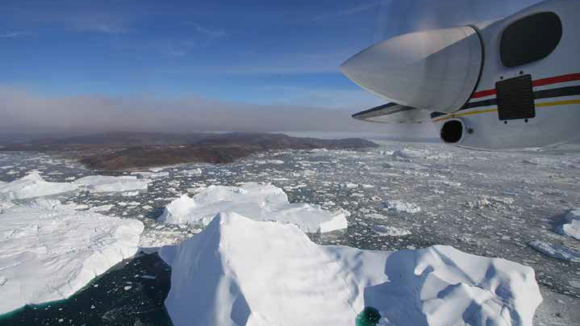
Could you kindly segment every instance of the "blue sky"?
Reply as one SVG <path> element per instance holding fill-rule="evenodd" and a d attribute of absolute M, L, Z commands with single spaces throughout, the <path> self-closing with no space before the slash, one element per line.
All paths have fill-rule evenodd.
<path fill-rule="evenodd" d="M 354 0 L 232 1 L 183 1 L 149 0 L 94 1 L 82 0 L 27 1 L 18 0 L 0 2 L 0 41 L 2 52 L 0 83 L 16 85 L 47 95 L 66 95 L 86 93 L 136 95 L 153 93 L 160 97 L 200 96 L 253 103 L 287 102 L 307 100 L 314 89 L 323 97 L 325 92 L 346 91 L 362 98 L 366 95 L 339 73 L 338 66 L 350 56 L 371 44 L 378 2 Z"/>
<path fill-rule="evenodd" d="M 126 107 L 135 107 L 146 102 L 152 115 L 167 107 L 184 107 L 185 103 L 191 107 L 190 111 L 203 112 L 220 107 L 236 114 L 252 105 L 260 106 L 256 112 L 286 112 L 276 118 L 283 121 L 293 113 L 317 109 L 343 110 L 338 114 L 341 120 L 327 121 L 327 128 L 381 129 L 375 126 L 352 124 L 349 114 L 383 104 L 383 100 L 359 88 L 340 73 L 339 65 L 354 54 L 376 42 L 394 35 L 419 29 L 453 26 L 473 21 L 503 16 L 539 0 L 247 0 L 243 1 L 127 0 L 1 0 L 0 8 L 0 120 L 18 130 L 35 119 L 34 128 L 40 128 L 46 120 L 53 119 L 52 128 L 77 128 L 81 122 L 70 120 L 69 115 L 83 117 L 81 102 L 91 103 L 95 111 L 101 109 L 112 115 L 126 116 Z M 303 128 L 297 123 L 291 130 Z M 235 129 L 237 125 L 227 124 L 229 129 Z M 62 115 L 47 110 L 49 106 Z M 134 109 L 131 119 L 140 111 Z M 144 122 L 134 122 L 140 127 Z"/>

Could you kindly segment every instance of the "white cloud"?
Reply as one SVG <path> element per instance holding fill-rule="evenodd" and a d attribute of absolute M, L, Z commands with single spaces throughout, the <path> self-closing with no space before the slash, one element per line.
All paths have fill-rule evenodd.
<path fill-rule="evenodd" d="M 104 12 L 96 12 L 91 14 L 82 13 L 72 16 L 64 18 L 65 23 L 74 30 L 82 32 L 90 32 L 115 35 L 118 34 L 124 34 L 130 32 L 130 29 L 127 27 L 129 23 L 124 17 Z"/>
<path fill-rule="evenodd" d="M 328 12 L 317 15 L 313 18 L 313 21 L 321 21 L 339 18 L 349 16 L 363 12 L 369 11 L 369 10 L 377 8 L 381 4 L 381 0 L 375 1 L 370 2 L 360 5 L 343 9 L 338 11 Z"/>
<path fill-rule="evenodd" d="M 11 31 L 3 34 L 0 34 L 0 38 L 17 38 L 27 36 L 32 36 L 33 34 L 34 33 L 23 31 Z"/>
<path fill-rule="evenodd" d="M 106 34 L 123 34 L 129 32 L 129 30 L 123 27 L 104 23 L 102 24 L 96 24 L 86 25 L 80 28 L 81 29 L 85 31 L 89 31 L 94 32 Z"/>
<path fill-rule="evenodd" d="M 191 25 L 194 26 L 197 32 L 206 36 L 213 39 L 223 38 L 227 35 L 224 29 L 220 28 L 221 29 L 212 29 L 204 27 L 199 24 L 192 22 L 190 22 Z"/>

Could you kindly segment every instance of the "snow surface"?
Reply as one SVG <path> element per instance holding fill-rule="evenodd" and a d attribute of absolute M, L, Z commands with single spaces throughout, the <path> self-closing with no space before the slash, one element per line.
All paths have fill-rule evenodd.
<path fill-rule="evenodd" d="M 97 193 L 108 192 L 124 192 L 142 190 L 147 190 L 150 180 L 146 179 L 139 179 L 135 176 L 121 176 L 117 177 L 113 176 L 88 176 L 76 180 L 72 183 L 81 186 L 86 187 L 89 191 Z"/>
<path fill-rule="evenodd" d="M 563 235 L 572 237 L 580 241 L 580 209 L 574 209 L 569 212 L 565 215 L 563 223 L 556 228 L 557 232 Z"/>
<path fill-rule="evenodd" d="M 77 190 L 78 186 L 73 184 L 65 183 L 54 183 L 45 181 L 38 173 L 34 172 L 22 178 L 8 183 L 0 184 L 0 200 L 11 200 L 26 199 L 47 196 L 60 194 L 70 192 Z"/>
<path fill-rule="evenodd" d="M 323 233 L 347 228 L 348 224 L 344 212 L 331 213 L 323 210 L 319 207 L 301 203 L 289 203 L 286 193 L 280 188 L 270 185 L 262 185 L 254 183 L 246 183 L 239 187 L 211 186 L 200 192 L 192 198 L 184 195 L 168 204 L 158 220 L 173 224 L 200 224 L 207 225 L 216 214 L 226 211 L 232 211 L 255 220 L 264 221 L 276 221 L 282 223 L 290 223 L 299 226 L 303 231 L 311 233 L 319 232 Z"/>
<path fill-rule="evenodd" d="M 160 252 L 161 257 L 172 266 L 171 288 L 165 304 L 174 325 L 179 326 L 276 325 L 295 326 L 312 325 L 353 325 L 357 314 L 367 305 L 378 309 L 384 317 L 383 324 L 444 326 L 451 325 L 514 325 L 531 326 L 534 313 L 542 300 L 532 268 L 501 259 L 480 257 L 464 253 L 448 246 L 436 246 L 415 251 L 405 250 L 394 252 L 367 251 L 346 247 L 316 245 L 297 226 L 254 221 L 232 212 L 218 214 L 203 232 L 175 247 L 164 247 Z"/>
<path fill-rule="evenodd" d="M 0 215 L 0 281 L 0 315 L 29 304 L 38 304 L 67 298 L 82 288 L 93 279 L 124 259 L 132 256 L 138 251 L 139 237 L 145 226 L 139 221 L 105 216 L 89 211 L 77 211 L 75 205 L 63 205 L 58 200 L 38 199 L 25 205 L 17 205 L 4 210 Z"/>

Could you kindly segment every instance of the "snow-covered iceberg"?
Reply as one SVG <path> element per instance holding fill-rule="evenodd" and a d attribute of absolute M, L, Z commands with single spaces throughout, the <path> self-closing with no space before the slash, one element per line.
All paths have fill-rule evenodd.
<path fill-rule="evenodd" d="M 114 192 L 122 192 L 143 190 L 147 190 L 150 180 L 146 179 L 139 179 L 135 176 L 87 176 L 74 181 L 73 184 L 85 187 L 90 191 L 95 193 Z"/>
<path fill-rule="evenodd" d="M 163 247 L 160 256 L 172 267 L 171 288 L 165 305 L 175 326 L 255 326 L 278 325 L 293 326 L 316 325 L 320 326 L 353 325 L 357 314 L 367 305 L 377 308 L 383 317 L 382 324 L 402 326 L 495 325 L 512 325 L 531 326 L 534 313 L 542 300 L 533 269 L 501 259 L 480 257 L 463 253 L 449 246 L 437 246 L 414 251 L 408 250 L 393 252 L 365 251 L 347 247 L 321 246 L 314 243 L 296 226 L 267 222 L 258 222 L 231 212 L 217 215 L 204 231 L 175 247 Z"/>
<path fill-rule="evenodd" d="M 282 223 L 289 223 L 297 225 L 305 232 L 328 232 L 347 228 L 348 224 L 344 212 L 332 213 L 323 210 L 319 207 L 301 203 L 289 203 L 286 193 L 281 189 L 272 185 L 262 185 L 255 183 L 246 183 L 239 187 L 210 186 L 190 199 L 186 194 L 167 205 L 159 220 L 173 224 L 200 224 L 207 225 L 215 215 L 221 212 L 232 211 L 252 219 L 260 221 L 276 221 Z"/>
<path fill-rule="evenodd" d="M 11 200 L 26 199 L 47 196 L 60 194 L 70 192 L 77 190 L 78 186 L 70 183 L 57 183 L 45 181 L 38 173 L 34 172 L 20 179 L 7 183 L 0 184 L 0 200 Z"/>
<path fill-rule="evenodd" d="M 15 205 L 4 210 L 0 215 L 0 315 L 29 304 L 37 304 L 67 298 L 83 287 L 90 281 L 124 259 L 133 256 L 138 250 L 139 239 L 144 227 L 140 221 L 106 216 L 94 212 L 75 210 L 75 205 L 62 205 L 58 200 L 39 199 L 25 205 Z"/>
<path fill-rule="evenodd" d="M 564 216 L 563 223 L 559 225 L 556 229 L 557 232 L 563 235 L 572 237 L 580 241 L 580 209 L 574 209 L 569 212 Z"/>

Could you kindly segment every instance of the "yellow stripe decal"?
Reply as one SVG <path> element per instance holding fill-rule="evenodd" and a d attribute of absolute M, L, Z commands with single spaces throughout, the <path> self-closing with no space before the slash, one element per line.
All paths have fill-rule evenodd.
<path fill-rule="evenodd" d="M 434 120 L 432 122 L 437 122 L 457 117 L 480 114 L 484 113 L 497 112 L 497 108 L 492 108 L 494 109 L 479 110 L 462 113 L 454 114 Z M 536 103 L 535 106 L 538 107 L 551 107 L 563 105 L 580 104 L 580 99 L 576 100 L 558 101 L 554 102 Z"/>
<path fill-rule="evenodd" d="M 562 105 L 579 104 L 580 104 L 580 99 L 576 99 L 578 100 L 574 100 L 560 101 L 554 102 L 536 103 L 535 106 L 538 107 L 546 107 Z"/>
<path fill-rule="evenodd" d="M 437 122 L 453 118 L 458 117 L 466 116 L 471 115 L 480 114 L 482 113 L 497 112 L 497 108 L 492 108 L 494 109 L 479 110 L 462 113 L 453 114 L 449 116 L 441 118 L 434 120 L 434 122 Z"/>

